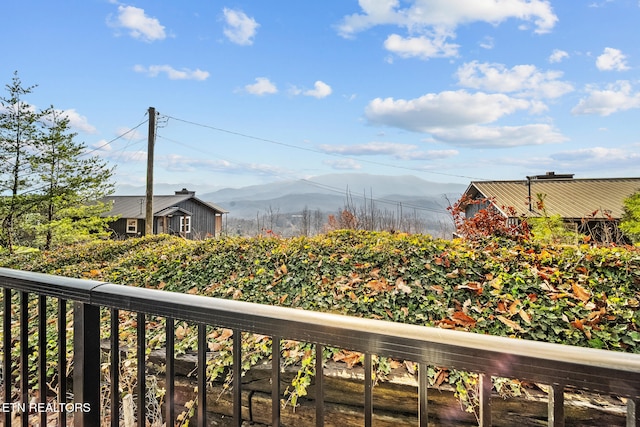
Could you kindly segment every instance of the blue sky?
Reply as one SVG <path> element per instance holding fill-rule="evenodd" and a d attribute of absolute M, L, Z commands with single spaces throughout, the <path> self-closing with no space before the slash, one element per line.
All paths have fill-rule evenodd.
<path fill-rule="evenodd" d="M 148 107 L 155 107 L 159 114 L 156 147 L 155 176 L 156 182 L 235 187 L 335 173 L 411 174 L 430 181 L 467 183 L 479 179 L 518 179 L 547 172 L 574 173 L 578 178 L 640 176 L 640 46 L 638 42 L 639 0 L 399 0 L 151 1 L 72 0 L 68 1 L 4 1 L 0 29 L 4 41 L 0 77 L 6 85 L 16 70 L 25 85 L 39 85 L 26 101 L 40 109 L 52 105 L 68 114 L 80 141 L 115 166 L 117 184 L 144 185 L 145 179 Z"/>

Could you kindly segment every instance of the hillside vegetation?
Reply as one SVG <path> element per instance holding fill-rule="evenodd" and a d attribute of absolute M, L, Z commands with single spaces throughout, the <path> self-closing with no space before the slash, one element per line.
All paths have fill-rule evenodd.
<path fill-rule="evenodd" d="M 227 238 L 194 242 L 164 235 L 123 241 L 104 241 L 78 245 L 55 251 L 0 257 L 0 265 L 19 269 L 218 297 L 417 324 L 459 329 L 473 332 L 629 352 L 640 353 L 640 251 L 636 248 L 577 246 L 545 246 L 495 238 L 472 242 L 436 240 L 427 236 L 355 231 L 339 231 L 308 238 Z"/>

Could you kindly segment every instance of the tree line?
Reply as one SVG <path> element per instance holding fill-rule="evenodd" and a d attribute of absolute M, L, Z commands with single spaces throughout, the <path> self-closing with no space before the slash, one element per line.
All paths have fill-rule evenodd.
<path fill-rule="evenodd" d="M 51 106 L 40 110 L 26 100 L 37 86 L 25 86 L 15 71 L 11 81 L 6 87 L 6 95 L 0 98 L 0 224 L 0 248 L 12 253 L 19 247 L 50 249 L 56 246 L 98 236 L 105 232 L 108 218 L 101 218 L 101 214 L 109 210 L 109 206 L 95 202 L 100 198 L 113 193 L 113 169 L 97 156 L 91 156 L 85 144 L 77 141 L 77 134 L 73 132 L 67 114 Z"/>

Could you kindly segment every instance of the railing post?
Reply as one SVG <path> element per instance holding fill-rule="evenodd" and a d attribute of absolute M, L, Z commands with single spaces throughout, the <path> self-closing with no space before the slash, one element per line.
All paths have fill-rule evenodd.
<path fill-rule="evenodd" d="M 479 427 L 490 427 L 492 423 L 491 404 L 492 383 L 492 379 L 491 375 L 484 373 L 479 373 L 479 398 L 480 402 L 479 417 Z"/>
<path fill-rule="evenodd" d="M 5 287 L 3 291 L 3 361 L 2 366 L 4 389 L 3 403 L 7 404 L 11 403 L 13 384 L 13 379 L 12 370 L 13 364 L 11 350 L 12 345 L 11 326 L 11 289 Z M 3 415 L 4 426 L 11 426 L 11 411 L 5 411 Z"/>
<path fill-rule="evenodd" d="M 564 384 L 552 384 L 549 386 L 548 397 L 548 427 L 565 427 L 564 402 Z"/>
<path fill-rule="evenodd" d="M 638 407 L 638 399 L 632 398 L 627 399 L 627 412 L 626 427 L 635 427 L 640 426 L 640 411 Z"/>
<path fill-rule="evenodd" d="M 316 388 L 315 393 L 316 403 L 315 401 L 316 409 L 316 427 L 320 427 L 324 426 L 324 417 L 325 413 L 324 408 L 324 375 L 323 358 L 324 346 L 319 343 L 315 345 L 316 356 L 315 354 L 315 382 Z"/>
<path fill-rule="evenodd" d="M 418 391 L 419 403 L 418 407 L 419 427 L 427 427 L 428 423 L 428 388 L 429 384 L 428 377 L 428 365 L 424 363 L 420 363 L 418 366 Z"/>
<path fill-rule="evenodd" d="M 373 382 L 372 373 L 373 369 L 372 356 L 370 353 L 365 353 L 364 364 L 365 375 L 364 382 L 364 425 L 367 427 L 372 427 L 373 407 Z"/>
<path fill-rule="evenodd" d="M 74 302 L 74 351 L 73 378 L 74 410 L 74 427 L 96 426 L 100 425 L 100 330 L 100 311 L 99 307 L 83 303 Z"/>

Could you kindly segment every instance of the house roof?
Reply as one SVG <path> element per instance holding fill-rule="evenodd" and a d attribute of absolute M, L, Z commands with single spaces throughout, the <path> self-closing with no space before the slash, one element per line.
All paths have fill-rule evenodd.
<path fill-rule="evenodd" d="M 577 179 L 569 178 L 561 179 L 537 179 L 510 181 L 480 181 L 471 183 L 464 194 L 473 198 L 495 198 L 495 205 L 504 212 L 501 207 L 512 207 L 517 211 L 516 216 L 541 216 L 542 212 L 536 208 L 537 194 L 545 195 L 544 203 L 548 215 L 559 215 L 564 218 L 577 220 L 591 216 L 597 211 L 596 217 L 602 217 L 604 211 L 618 220 L 623 215 L 623 200 L 636 192 L 640 190 L 640 178 Z M 529 211 L 529 182 L 531 186 L 532 211 Z"/>
<path fill-rule="evenodd" d="M 111 211 L 105 213 L 106 216 L 119 216 L 123 218 L 130 218 L 145 219 L 145 196 L 136 195 L 134 196 L 115 196 L 105 197 L 102 201 L 106 203 L 113 202 Z M 153 204 L 154 216 L 165 216 L 171 213 L 177 205 L 186 200 L 191 199 L 203 205 L 220 214 L 229 213 L 226 210 L 212 203 L 202 201 L 196 198 L 192 192 L 173 195 L 163 195 L 153 196 Z"/>

